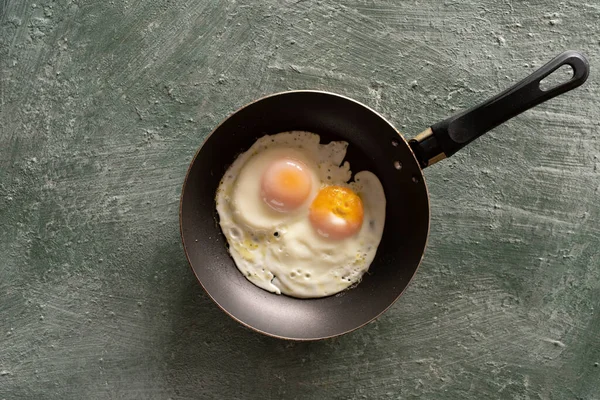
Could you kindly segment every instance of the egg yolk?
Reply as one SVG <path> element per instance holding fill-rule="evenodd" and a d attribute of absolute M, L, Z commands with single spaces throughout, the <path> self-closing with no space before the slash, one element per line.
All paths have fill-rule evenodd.
<path fill-rule="evenodd" d="M 270 164 L 265 171 L 262 177 L 261 184 L 261 194 L 264 202 L 273 209 L 280 212 L 288 212 L 297 208 L 306 201 L 310 194 L 312 186 L 312 180 L 307 167 L 303 162 L 288 158 L 284 158 L 275 161 Z"/>
<path fill-rule="evenodd" d="M 339 186 L 329 186 L 320 190 L 310 207 L 309 219 L 318 233 L 325 237 L 337 240 L 343 239 L 351 236 L 358 232 L 362 225 L 364 213 L 362 201 L 358 195 L 348 188 Z"/>

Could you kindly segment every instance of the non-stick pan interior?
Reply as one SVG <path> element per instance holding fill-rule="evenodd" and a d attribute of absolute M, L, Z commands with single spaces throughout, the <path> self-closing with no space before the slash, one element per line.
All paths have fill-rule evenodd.
<path fill-rule="evenodd" d="M 205 142 L 192 162 L 183 189 L 180 214 L 182 236 L 185 250 L 192 268 L 206 291 L 223 310 L 247 326 L 273 336 L 302 340 L 324 338 L 345 333 L 361 326 L 376 317 L 391 305 L 407 285 L 418 267 L 426 243 L 429 226 L 429 208 L 427 191 L 421 171 L 407 144 L 390 124 L 370 109 L 348 98 L 324 92 L 296 91 L 266 97 L 239 110 L 222 123 Z M 359 285 L 337 295 L 319 299 L 300 299 L 269 293 L 253 285 L 238 271 L 226 248 L 226 241 L 218 225 L 214 197 L 221 177 L 237 155 L 246 150 L 261 136 L 291 130 L 303 130 L 320 134 L 322 144 L 335 139 L 349 142 L 347 157 L 353 173 L 366 169 L 375 173 L 383 184 L 387 201 L 385 230 L 375 260 Z"/>

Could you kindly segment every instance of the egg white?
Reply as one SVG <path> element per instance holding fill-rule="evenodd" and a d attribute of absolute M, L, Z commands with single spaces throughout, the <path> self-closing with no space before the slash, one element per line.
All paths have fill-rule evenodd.
<path fill-rule="evenodd" d="M 354 182 L 348 182 L 351 176 L 350 165 L 346 162 L 341 166 L 347 147 L 347 142 L 333 142 L 323 145 L 319 144 L 319 136 L 310 132 L 293 131 L 259 138 L 250 149 L 239 156 L 229 168 L 220 183 L 216 196 L 217 211 L 220 219 L 220 225 L 229 245 L 229 251 L 239 270 L 255 285 L 272 292 L 302 298 L 322 297 L 337 293 L 359 282 L 373 260 L 382 236 L 385 219 L 385 194 L 379 179 L 369 171 L 356 173 Z M 364 210 L 364 219 L 360 231 L 354 236 L 340 240 L 326 239 L 315 231 L 308 218 L 308 209 L 319 189 L 328 185 L 348 186 L 362 198 Z M 308 166 L 313 183 L 311 193 L 305 203 L 292 213 L 280 213 L 273 210 L 264 203 L 260 195 L 260 180 L 265 168 L 273 161 L 283 155 L 300 160 Z"/>

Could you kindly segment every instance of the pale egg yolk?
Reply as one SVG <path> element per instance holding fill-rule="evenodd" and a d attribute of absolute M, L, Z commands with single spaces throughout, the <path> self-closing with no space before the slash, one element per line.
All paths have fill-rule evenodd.
<path fill-rule="evenodd" d="M 363 221 L 364 213 L 362 201 L 358 195 L 348 188 L 339 186 L 328 186 L 319 191 L 311 205 L 309 217 L 312 224 L 319 234 L 325 237 L 337 240 L 343 239 L 351 236 L 355 234 L 360 230 Z"/>
<path fill-rule="evenodd" d="M 289 158 L 282 158 L 271 163 L 264 172 L 261 182 L 261 194 L 264 201 L 273 209 L 280 212 L 288 212 L 295 209 L 305 202 L 310 194 L 312 186 L 312 180 L 307 167 L 303 162 Z"/>

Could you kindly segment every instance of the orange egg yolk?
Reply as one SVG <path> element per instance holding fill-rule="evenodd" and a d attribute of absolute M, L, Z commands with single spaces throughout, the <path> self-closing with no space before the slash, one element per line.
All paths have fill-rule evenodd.
<path fill-rule="evenodd" d="M 360 229 L 362 225 L 364 215 L 363 204 L 361 198 L 349 188 L 338 186 L 329 186 L 320 190 L 310 207 L 310 211 L 309 218 L 313 226 L 322 236 L 336 240 L 347 238 L 357 233 Z"/>
<path fill-rule="evenodd" d="M 288 158 L 282 158 L 271 163 L 264 172 L 261 181 L 261 194 L 264 202 L 273 209 L 280 212 L 288 212 L 297 208 L 306 201 L 310 194 L 312 186 L 312 180 L 307 167 L 303 162 Z"/>

